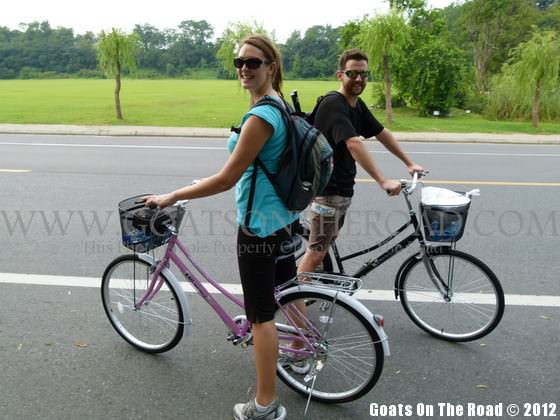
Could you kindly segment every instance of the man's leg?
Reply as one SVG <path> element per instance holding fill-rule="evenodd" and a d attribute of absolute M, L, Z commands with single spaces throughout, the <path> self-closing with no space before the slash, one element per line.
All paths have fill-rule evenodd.
<path fill-rule="evenodd" d="M 328 250 L 315 250 L 308 248 L 298 264 L 298 270 L 297 268 L 298 273 L 305 272 L 314 272 L 323 260 Z"/>

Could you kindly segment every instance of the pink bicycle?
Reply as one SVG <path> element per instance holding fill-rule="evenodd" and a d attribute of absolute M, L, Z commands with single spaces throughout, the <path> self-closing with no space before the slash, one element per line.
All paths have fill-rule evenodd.
<path fill-rule="evenodd" d="M 236 345 L 247 346 L 252 343 L 251 324 L 244 315 L 230 316 L 212 295 L 198 275 L 241 309 L 243 302 L 225 289 L 195 262 L 187 247 L 180 242 L 177 236 L 187 202 L 181 202 L 162 210 L 147 209 L 139 196 L 122 201 L 119 205 L 124 245 L 135 252 L 117 258 L 110 263 L 103 274 L 101 292 L 104 309 L 113 327 L 129 344 L 147 353 L 158 353 L 171 350 L 188 332 L 192 323 L 186 292 L 170 269 L 173 263 L 186 280 L 217 314 L 227 327 L 229 341 Z M 311 399 L 328 403 L 339 403 L 353 401 L 370 391 L 381 375 L 385 355 L 390 353 L 387 338 L 383 328 L 383 317 L 373 314 L 361 303 L 348 294 L 361 288 L 361 281 L 347 276 L 313 273 L 303 273 L 276 290 L 277 311 L 275 317 L 280 343 L 280 353 L 276 373 L 290 388 Z M 295 236 L 290 243 L 284 244 L 281 259 L 293 253 L 302 239 Z M 166 243 L 167 248 L 163 257 L 159 261 L 147 252 Z M 293 359 L 305 362 L 306 369 L 293 369 Z M 294 301 L 305 301 L 306 310 L 299 312 Z"/>

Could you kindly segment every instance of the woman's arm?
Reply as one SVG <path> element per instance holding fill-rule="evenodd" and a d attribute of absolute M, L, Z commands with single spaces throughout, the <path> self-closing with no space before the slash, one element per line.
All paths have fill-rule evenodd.
<path fill-rule="evenodd" d="M 239 140 L 233 152 L 230 156 L 221 170 L 217 173 L 200 181 L 196 184 L 188 186 L 182 188 L 166 194 L 160 195 L 149 196 L 145 198 L 146 204 L 150 206 L 153 205 L 163 208 L 173 204 L 179 200 L 191 199 L 205 197 L 217 194 L 228 190 L 232 188 L 240 178 L 245 171 L 254 161 L 266 142 L 273 135 L 273 130 L 272 126 L 257 116 L 250 116 L 242 127 Z"/>

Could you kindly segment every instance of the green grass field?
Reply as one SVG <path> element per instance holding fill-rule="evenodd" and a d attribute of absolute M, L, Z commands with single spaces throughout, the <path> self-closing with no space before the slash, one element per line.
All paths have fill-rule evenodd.
<path fill-rule="evenodd" d="M 121 98 L 124 121 L 118 121 L 115 117 L 113 97 L 114 80 L 60 79 L 56 80 L 0 80 L 0 123 L 37 124 L 120 125 L 174 126 L 181 127 L 227 127 L 238 124 L 241 116 L 248 106 L 248 94 L 239 85 L 238 81 L 207 80 L 124 80 Z M 529 122 L 506 122 L 485 120 L 480 116 L 457 110 L 449 118 L 421 118 L 416 110 L 396 108 L 395 113 L 395 123 L 389 127 L 395 131 L 472 132 L 505 133 L 510 132 L 560 134 L 560 124 L 542 123 L 539 129 L 533 129 Z M 316 97 L 338 87 L 337 81 L 286 81 L 283 89 L 286 96 L 293 88 L 298 90 L 303 109 L 311 110 Z M 377 109 L 373 113 L 385 124 L 385 111 Z M 367 103 L 373 102 L 369 89 L 362 96 Z"/>

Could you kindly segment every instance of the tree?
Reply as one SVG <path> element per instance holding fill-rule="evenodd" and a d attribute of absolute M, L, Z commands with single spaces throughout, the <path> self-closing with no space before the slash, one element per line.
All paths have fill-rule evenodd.
<path fill-rule="evenodd" d="M 549 31 L 535 32 L 530 40 L 519 45 L 513 50 L 511 69 L 515 79 L 518 83 L 520 88 L 532 93 L 533 99 L 531 117 L 533 127 L 538 127 L 541 96 L 543 90 L 556 88 L 559 82 L 560 70 L 560 37 L 557 32 Z"/>
<path fill-rule="evenodd" d="M 168 54 L 171 64 L 181 69 L 192 68 L 201 68 L 205 67 L 209 64 L 214 64 L 214 57 L 215 53 L 214 46 L 210 41 L 214 31 L 211 25 L 206 20 L 198 21 L 189 20 L 181 22 L 178 26 L 179 30 L 176 34 L 176 41 L 168 48 Z"/>
<path fill-rule="evenodd" d="M 488 88 L 489 76 L 498 73 L 502 65 L 507 59 L 507 55 L 510 50 L 521 42 L 527 40 L 530 35 L 532 25 L 536 23 L 538 18 L 537 9 L 533 0 L 474 0 L 463 4 L 464 12 L 461 23 L 469 37 L 468 41 L 472 47 L 477 86 L 480 92 L 486 92 Z"/>
<path fill-rule="evenodd" d="M 377 70 L 381 72 L 383 76 L 385 95 L 386 116 L 388 124 L 393 123 L 392 100 L 392 68 L 393 62 L 401 53 L 409 37 L 409 32 L 408 27 L 403 17 L 400 13 L 393 9 L 389 14 L 363 21 L 357 39 L 362 49 L 368 53 L 371 62 Z"/>
<path fill-rule="evenodd" d="M 461 51 L 442 38 L 432 37 L 427 37 L 423 43 L 410 50 L 402 60 L 397 73 L 398 77 L 398 85 L 401 93 L 420 107 L 422 115 L 429 115 L 437 110 L 444 114 L 450 110 L 451 106 L 455 104 L 462 85 L 463 75 L 463 65 Z"/>
<path fill-rule="evenodd" d="M 361 24 L 364 19 L 360 20 L 354 20 L 347 22 L 341 27 L 339 29 L 339 45 L 342 50 L 346 50 L 355 47 L 358 43 L 357 39 L 360 32 Z"/>
<path fill-rule="evenodd" d="M 119 29 L 113 28 L 109 35 L 102 31 L 99 37 L 98 53 L 99 65 L 108 77 L 115 76 L 115 89 L 114 93 L 116 116 L 119 119 L 123 119 L 120 102 L 121 76 L 124 70 L 134 71 L 136 68 L 138 44 L 138 37 L 134 34 L 128 35 Z"/>
<path fill-rule="evenodd" d="M 236 52 L 240 46 L 239 44 L 242 39 L 248 35 L 254 33 L 260 33 L 272 38 L 266 31 L 262 25 L 255 22 L 251 24 L 238 22 L 233 24 L 224 31 L 218 42 L 218 49 L 216 56 L 223 66 L 230 77 L 235 76 L 236 72 L 233 62 Z"/>

